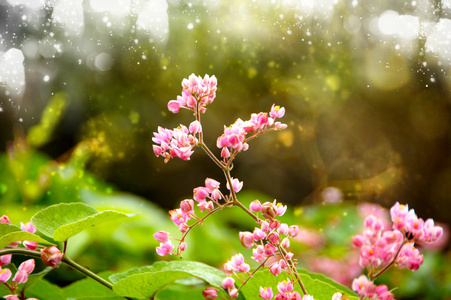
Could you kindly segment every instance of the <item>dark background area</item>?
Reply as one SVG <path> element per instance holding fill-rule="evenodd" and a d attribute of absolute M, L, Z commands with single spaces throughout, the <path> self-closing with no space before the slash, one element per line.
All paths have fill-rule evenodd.
<path fill-rule="evenodd" d="M 25 87 L 18 95 L 11 92 L 7 82 L 0 86 L 0 149 L 4 151 L 8 142 L 38 123 L 45 106 L 54 94 L 61 92 L 66 95 L 67 106 L 54 130 L 51 140 L 38 149 L 56 159 L 68 152 L 79 142 L 88 138 L 98 138 L 103 145 L 88 162 L 88 171 L 121 189 L 139 195 L 166 208 L 173 208 L 180 200 L 190 197 L 192 189 L 203 184 L 203 178 L 210 177 L 220 180 L 223 175 L 198 148 L 189 163 L 175 159 L 166 165 L 153 154 L 151 136 L 158 126 L 170 128 L 191 122 L 192 117 L 187 111 L 174 115 L 167 110 L 166 103 L 181 93 L 181 81 L 192 73 L 215 75 L 218 79 L 217 97 L 202 120 L 207 144 L 219 154 L 214 144 L 224 128 L 239 118 L 246 119 L 254 112 L 268 111 L 273 103 L 286 107 L 287 131 L 268 134 L 251 142 L 249 151 L 239 154 L 232 174 L 244 182 L 244 189 L 261 191 L 282 202 L 294 205 L 321 202 L 321 190 L 333 185 L 342 191 L 345 200 L 370 201 L 389 207 L 397 201 L 410 204 L 424 218 L 432 217 L 440 222 L 449 223 L 451 184 L 451 101 L 450 58 L 425 45 L 433 39 L 433 26 L 450 16 L 449 8 L 441 2 L 420 1 L 414 6 L 407 2 L 377 1 L 339 1 L 336 5 L 323 0 L 313 5 L 242 1 L 167 1 L 154 1 L 166 13 L 148 28 L 140 28 L 136 24 L 143 15 L 139 8 L 122 17 L 108 10 L 98 11 L 87 1 L 82 1 L 83 27 L 71 30 L 71 24 L 55 20 L 54 6 L 32 9 L 26 5 L 14 6 L 4 0 L 0 5 L 0 31 L 3 40 L 0 51 L 16 48 L 24 52 Z M 420 24 L 429 27 L 412 38 L 396 34 L 377 33 L 373 26 L 388 10 L 418 18 Z M 61 52 L 49 53 L 44 44 L 59 45 Z"/>

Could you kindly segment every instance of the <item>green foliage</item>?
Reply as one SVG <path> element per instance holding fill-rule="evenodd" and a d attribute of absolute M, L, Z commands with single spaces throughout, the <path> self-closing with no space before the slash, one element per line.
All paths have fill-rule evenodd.
<path fill-rule="evenodd" d="M 62 203 L 47 207 L 33 216 L 31 220 L 34 226 L 41 232 L 57 241 L 64 241 L 86 229 L 105 222 L 113 221 L 127 217 L 131 217 L 135 214 L 126 214 L 112 210 L 100 212 L 94 208 L 82 203 Z"/>
<path fill-rule="evenodd" d="M 359 298 L 351 291 L 347 288 L 323 276 L 303 270 L 299 270 L 300 276 L 309 294 L 314 296 L 318 300 L 330 300 L 333 294 L 338 292 L 346 294 L 350 300 Z M 277 290 L 277 283 L 285 279 L 280 276 L 286 276 L 288 275 L 283 273 L 276 277 L 267 270 L 263 270 L 257 272 L 251 280 L 243 287 L 242 292 L 246 300 L 256 300 L 261 299 L 258 295 L 260 286 L 267 287 L 271 287 L 276 294 Z M 302 291 L 297 283 L 294 284 L 295 289 L 302 295 Z"/>
<path fill-rule="evenodd" d="M 199 262 L 183 261 L 173 261 L 171 262 L 158 262 L 148 267 L 136 268 L 123 273 L 111 276 L 110 279 L 114 284 L 113 291 L 122 296 L 142 298 L 151 298 L 166 286 L 175 281 L 184 278 L 191 277 L 195 277 L 203 279 L 210 285 L 218 288 L 221 286 L 223 278 L 225 277 L 224 273 L 212 267 Z"/>
<path fill-rule="evenodd" d="M 17 241 L 21 241 L 25 240 L 38 242 L 42 244 L 51 244 L 46 240 L 35 234 L 29 232 L 23 231 L 18 227 L 14 225 L 4 223 L 0 223 L 0 249 L 4 248 L 11 243 Z"/>

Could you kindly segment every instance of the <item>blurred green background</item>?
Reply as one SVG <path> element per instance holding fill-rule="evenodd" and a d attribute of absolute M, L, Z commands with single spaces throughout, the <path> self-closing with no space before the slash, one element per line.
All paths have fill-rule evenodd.
<path fill-rule="evenodd" d="M 151 138 L 158 125 L 169 128 L 191 123 L 192 117 L 187 111 L 174 115 L 167 110 L 167 102 L 181 93 L 181 81 L 192 73 L 215 75 L 218 79 L 217 97 L 203 118 L 206 143 L 214 150 L 217 136 L 237 118 L 247 119 L 252 112 L 268 111 L 273 103 L 286 107 L 287 130 L 268 134 L 251 142 L 250 149 L 238 156 L 232 175 L 243 181 L 249 202 L 256 197 L 278 200 L 292 206 L 321 207 L 322 203 L 338 200 L 354 204 L 363 201 L 378 203 L 387 208 L 397 201 L 410 204 L 422 218 L 432 217 L 438 222 L 450 225 L 451 193 L 451 1 L 318 0 L 281 1 L 161 0 L 84 0 L 62 1 L 0 0 L 0 152 L 0 194 L 3 214 L 16 214 L 15 224 L 30 216 L 40 207 L 53 203 L 80 200 L 100 208 L 120 208 L 126 211 L 145 210 L 140 221 L 120 226 L 105 236 L 109 244 L 113 238 L 117 243 L 103 258 L 118 269 L 156 260 L 150 229 L 171 228 L 165 211 L 176 207 L 179 201 L 192 196 L 192 189 L 203 184 L 205 177 L 222 179 L 222 174 L 201 151 L 196 151 L 189 162 L 174 160 L 166 165 L 153 154 Z M 100 237 L 87 234 L 80 237 L 78 253 L 83 253 L 95 263 L 99 249 L 105 249 Z M 226 218 L 216 225 L 217 233 L 203 232 L 213 240 L 236 239 L 235 227 L 245 226 Z M 219 264 L 240 248 L 237 243 L 216 257 L 207 258 L 209 264 Z M 301 225 L 304 219 L 300 214 L 293 220 Z M 128 259 L 116 265 L 122 254 Z"/>

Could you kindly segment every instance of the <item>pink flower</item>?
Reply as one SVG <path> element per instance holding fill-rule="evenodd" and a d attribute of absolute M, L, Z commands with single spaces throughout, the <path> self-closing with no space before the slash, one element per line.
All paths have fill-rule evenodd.
<path fill-rule="evenodd" d="M 423 263 L 423 256 L 422 256 L 417 248 L 415 248 L 413 243 L 406 243 L 402 248 L 396 260 L 396 264 L 401 268 L 405 267 L 413 271 L 417 270 Z"/>
<path fill-rule="evenodd" d="M 304 295 L 302 298 L 302 300 L 315 300 L 313 296 L 311 295 Z"/>
<path fill-rule="evenodd" d="M 153 132 L 154 136 L 151 141 L 158 145 L 153 145 L 153 149 L 156 156 L 161 156 L 165 157 L 165 163 L 167 163 L 170 159 L 174 157 L 178 157 L 183 160 L 189 160 L 193 152 L 192 148 L 198 144 L 197 138 L 190 134 L 189 130 L 183 125 L 179 125 L 181 126 L 172 130 L 166 129 L 159 126 L 157 133 Z"/>
<path fill-rule="evenodd" d="M 12 256 L 12 254 L 8 254 L 6 255 L 0 256 L 0 266 L 4 266 L 10 264 Z"/>
<path fill-rule="evenodd" d="M 238 179 L 234 178 L 232 178 L 232 184 L 233 190 L 237 193 L 242 189 L 243 185 L 243 181 L 239 181 Z M 230 186 L 228 182 L 227 185 L 227 189 L 230 190 Z"/>
<path fill-rule="evenodd" d="M 23 241 L 23 245 L 29 250 L 36 250 L 36 249 L 38 245 L 38 243 L 33 241 Z"/>
<path fill-rule="evenodd" d="M 264 246 L 265 255 L 270 256 L 270 255 L 274 255 L 276 250 L 278 249 L 273 245 L 268 243 Z"/>
<path fill-rule="evenodd" d="M 293 290 L 294 289 L 293 284 L 290 280 L 286 280 L 278 283 L 277 287 L 280 293 L 287 293 Z"/>
<path fill-rule="evenodd" d="M 13 282 L 16 282 L 17 284 L 21 284 L 26 282 L 28 279 L 28 275 L 26 271 L 22 270 L 18 270 L 15 275 L 13 279 Z"/>
<path fill-rule="evenodd" d="M 172 100 L 170 102 L 169 100 L 168 107 L 169 111 L 171 111 L 173 113 L 178 113 L 181 105 L 180 104 L 178 101 Z"/>
<path fill-rule="evenodd" d="M 169 239 L 168 241 L 164 243 L 160 243 L 160 247 L 157 247 L 156 250 L 157 254 L 161 256 L 165 256 L 172 253 L 174 247 L 171 241 Z"/>
<path fill-rule="evenodd" d="M 60 263 L 64 256 L 64 254 L 55 246 L 50 246 L 43 249 L 41 251 L 41 258 L 44 264 L 48 266 L 50 266 L 54 268 L 58 267 Z"/>
<path fill-rule="evenodd" d="M 339 292 L 335 293 L 332 297 L 332 300 L 342 300 L 342 296 L 344 296 L 340 293 Z"/>
<path fill-rule="evenodd" d="M 354 279 L 353 283 L 352 284 L 352 288 L 356 293 L 360 295 L 368 298 L 374 294 L 376 287 L 372 281 L 368 280 L 368 278 L 364 275 L 362 275 L 358 278 Z"/>
<path fill-rule="evenodd" d="M 181 242 L 179 245 L 178 249 L 183 252 L 184 251 L 185 251 L 187 246 L 186 242 Z"/>
<path fill-rule="evenodd" d="M 159 242 L 162 243 L 166 243 L 168 241 L 169 233 L 170 232 L 160 231 L 156 233 L 152 236 Z"/>
<path fill-rule="evenodd" d="M 229 291 L 229 296 L 232 298 L 238 298 L 239 294 L 238 290 L 236 288 Z"/>
<path fill-rule="evenodd" d="M 5 300 L 20 300 L 18 296 L 16 295 L 6 295 L 4 296 Z"/>
<path fill-rule="evenodd" d="M 218 298 L 218 293 L 217 295 L 218 290 L 217 289 L 212 287 L 208 287 L 207 289 L 203 290 L 203 292 L 202 293 L 204 298 L 208 300 L 212 300 L 216 299 L 217 296 Z"/>
<path fill-rule="evenodd" d="M 186 223 L 184 222 L 178 225 L 179 227 L 179 231 L 183 233 L 187 231 L 189 229 L 189 225 Z"/>
<path fill-rule="evenodd" d="M 407 225 L 406 224 L 406 218 L 409 212 L 408 205 L 400 205 L 397 201 L 392 207 L 390 210 L 390 213 L 393 224 L 393 228 L 401 231 L 405 229 Z"/>
<path fill-rule="evenodd" d="M 392 300 L 394 299 L 394 295 L 389 291 L 387 286 L 385 285 L 380 285 L 376 287 L 375 293 L 376 295 L 377 293 L 378 299 L 383 300 Z"/>
<path fill-rule="evenodd" d="M 274 276 L 278 276 L 281 273 L 282 269 L 278 262 L 273 263 L 270 267 L 269 270 Z M 279 290 L 280 292 L 280 289 Z"/>
<path fill-rule="evenodd" d="M 424 224 L 424 241 L 430 243 L 437 241 L 440 237 L 442 237 L 444 231 L 442 227 L 438 226 L 435 226 L 434 221 L 433 219 L 427 219 L 425 223 Z"/>
<path fill-rule="evenodd" d="M 378 248 L 368 245 L 364 245 L 360 250 L 360 265 L 363 267 L 367 267 L 368 265 L 372 265 L 373 267 L 377 267 L 379 266 L 381 262 L 378 255 Z"/>
<path fill-rule="evenodd" d="M 202 127 L 200 122 L 196 120 L 192 122 L 191 122 L 189 126 L 189 130 L 190 132 L 196 134 L 194 133 L 198 133 L 202 132 Z"/>
<path fill-rule="evenodd" d="M 0 219 L 0 223 L 2 223 L 11 224 L 11 222 L 8 217 L 9 216 L 3 215 Z"/>
<path fill-rule="evenodd" d="M 191 199 L 186 199 L 181 202 L 180 207 L 181 211 L 186 214 L 194 214 L 194 201 Z"/>
<path fill-rule="evenodd" d="M 284 107 L 276 106 L 274 103 L 271 108 L 271 110 L 269 114 L 272 118 L 280 118 L 284 116 L 285 112 L 285 108 Z"/>
<path fill-rule="evenodd" d="M 257 228 L 255 228 L 253 234 L 253 239 L 257 241 L 262 240 L 266 237 L 266 235 L 261 229 Z"/>
<path fill-rule="evenodd" d="M 198 204 L 198 208 L 199 207 L 201 212 L 206 211 L 211 211 L 214 207 L 214 205 L 212 201 L 203 201 Z"/>
<path fill-rule="evenodd" d="M 3 269 L 0 267 L 0 282 L 6 283 L 9 280 L 12 275 L 11 270 L 7 268 Z"/>
<path fill-rule="evenodd" d="M 211 178 L 206 178 L 205 182 L 205 186 L 210 193 L 211 193 L 215 190 L 219 188 L 220 184 L 221 183 Z"/>
<path fill-rule="evenodd" d="M 299 227 L 297 225 L 293 225 L 289 227 L 289 233 L 288 231 L 289 236 L 294 238 L 295 237 L 299 234 Z"/>
<path fill-rule="evenodd" d="M 224 278 L 224 279 L 222 283 L 222 287 L 225 289 L 229 289 L 230 290 L 235 288 L 235 280 L 231 277 L 228 277 Z"/>
<path fill-rule="evenodd" d="M 258 201 L 260 200 L 255 200 L 251 202 L 250 207 L 250 211 L 252 212 L 256 212 L 261 210 L 262 208 L 262 206 L 260 202 Z"/>
<path fill-rule="evenodd" d="M 277 206 L 277 212 L 278 216 L 282 216 L 286 211 L 287 210 L 287 206 L 285 205 L 280 204 L 282 203 L 277 203 L 276 208 Z"/>
<path fill-rule="evenodd" d="M 260 245 L 257 246 L 257 247 L 253 249 L 253 254 L 252 259 L 253 259 L 261 263 L 262 262 L 266 259 L 267 255 L 266 257 L 264 246 Z"/>
<path fill-rule="evenodd" d="M 286 249 L 290 247 L 290 242 L 288 238 L 284 238 L 281 242 L 281 246 Z"/>
<path fill-rule="evenodd" d="M 193 190 L 194 195 L 194 200 L 198 201 L 196 202 L 201 202 L 205 201 L 208 196 L 209 196 L 209 192 L 207 188 L 203 187 L 198 187 Z"/>
<path fill-rule="evenodd" d="M 279 234 L 276 232 L 272 232 L 268 235 L 268 239 L 272 242 L 271 243 L 276 245 L 279 244 Z"/>
<path fill-rule="evenodd" d="M 212 200 L 217 201 L 221 199 L 222 199 L 222 197 L 221 193 L 219 189 L 214 189 L 211 194 L 210 197 Z"/>
<path fill-rule="evenodd" d="M 18 271 L 25 271 L 27 274 L 31 274 L 35 267 L 35 263 L 34 259 L 29 259 L 21 263 L 18 269 Z"/>
<path fill-rule="evenodd" d="M 170 219 L 174 222 L 174 224 L 178 226 L 182 223 L 184 223 L 189 219 L 189 215 L 183 213 L 181 209 L 177 209 L 169 211 L 169 215 Z"/>
<path fill-rule="evenodd" d="M 233 256 L 232 256 L 231 260 L 225 263 L 224 266 L 224 270 L 226 274 L 230 274 L 234 272 L 234 271 L 241 272 L 245 272 L 245 273 L 249 272 L 250 268 L 250 266 L 244 262 L 244 258 L 242 254 L 240 253 L 239 253 Z"/>
<path fill-rule="evenodd" d="M 259 297 L 263 299 L 272 299 L 273 297 L 273 293 L 272 289 L 273 288 L 267 287 L 264 288 L 260 286 L 260 290 Z"/>
<path fill-rule="evenodd" d="M 289 228 L 287 224 L 286 223 L 282 223 L 277 230 L 279 234 L 286 235 L 289 233 Z"/>
<path fill-rule="evenodd" d="M 30 222 L 29 222 L 25 224 L 21 222 L 21 229 L 28 232 L 33 233 L 37 232 L 36 231 L 36 230 L 32 223 Z M 37 248 L 38 244 L 37 242 L 31 241 L 24 241 L 23 244 L 26 248 L 30 250 L 34 250 Z"/>

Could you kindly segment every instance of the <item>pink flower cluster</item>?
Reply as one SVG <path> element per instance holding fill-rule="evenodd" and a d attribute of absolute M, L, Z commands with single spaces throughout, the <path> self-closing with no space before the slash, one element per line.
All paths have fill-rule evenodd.
<path fill-rule="evenodd" d="M 8 247 L 10 247 L 14 248 L 21 244 L 21 243 L 29 250 L 36 250 L 38 243 L 33 241 L 15 241 L 8 245 Z M 31 222 L 29 222 L 25 224 L 21 222 L 21 230 L 26 231 L 31 233 L 35 233 L 36 231 L 35 227 L 33 226 Z M 10 264 L 12 256 L 12 254 L 8 254 L 6 255 L 0 256 L 0 266 L 2 266 Z M 8 217 L 9 216 L 3 215 L 0 219 L 0 223 L 12 224 Z"/>
<path fill-rule="evenodd" d="M 217 80 L 215 76 L 204 75 L 204 78 L 191 74 L 188 79 L 183 79 L 182 84 L 183 90 L 181 96 L 177 96 L 177 100 L 171 100 L 168 104 L 168 108 L 171 112 L 175 113 L 179 112 L 180 108 L 184 108 L 192 111 L 196 113 L 205 113 L 207 105 L 213 102 L 216 96 L 217 84 Z"/>
<path fill-rule="evenodd" d="M 15 275 L 12 280 L 12 284 L 10 286 L 12 290 L 15 290 L 19 284 L 27 282 L 29 276 L 35 268 L 35 263 L 34 259 L 30 259 L 21 263 Z M 13 273 L 8 268 L 2 269 L 0 266 L 0 281 L 6 284 L 11 277 Z M 18 295 L 5 295 L 5 299 L 15 300 L 15 299 L 19 300 Z M 29 298 L 26 300 L 38 300 L 33 298 Z"/>
<path fill-rule="evenodd" d="M 214 206 L 222 207 L 218 200 L 224 199 L 228 203 L 230 197 L 225 197 L 219 189 L 221 183 L 211 178 L 205 178 L 205 186 L 196 187 L 193 191 L 193 199 L 186 199 L 181 202 L 179 208 L 169 211 L 169 217 L 182 233 L 187 233 L 191 227 L 187 222 L 192 218 L 199 220 L 199 218 L 195 212 L 195 202 L 197 202 L 200 212 L 210 212 L 216 207 Z M 159 247 L 157 247 L 157 253 L 162 256 L 173 254 L 174 247 L 172 243 L 169 239 L 169 233 L 161 231 L 154 234 L 154 238 L 161 243 Z M 232 179 L 232 185 L 236 193 L 242 188 L 243 183 L 236 179 Z M 186 250 L 186 243 L 182 241 L 178 248 L 178 252 Z"/>
<path fill-rule="evenodd" d="M 386 286 L 376 286 L 372 280 L 376 278 L 392 265 L 402 268 L 405 267 L 413 271 L 417 270 L 423 263 L 423 257 L 420 252 L 415 246 L 415 243 L 432 243 L 439 239 L 443 234 L 443 228 L 435 225 L 433 220 L 429 219 L 425 222 L 417 216 L 413 209 L 409 210 L 408 205 L 402 205 L 397 202 L 390 210 L 391 219 L 393 223 L 391 229 L 386 226 L 383 220 L 370 214 L 364 221 L 364 229 L 363 234 L 359 234 L 354 237 L 352 242 L 354 246 L 360 249 L 360 265 L 369 269 L 369 279 L 364 275 L 353 281 L 353 289 L 360 295 L 374 299 L 393 299 L 393 295 L 388 290 Z"/>
<path fill-rule="evenodd" d="M 224 133 L 217 140 L 217 147 L 221 149 L 221 158 L 226 159 L 232 157 L 241 151 L 246 151 L 249 147 L 247 141 L 266 131 L 284 129 L 288 126 L 275 120 L 284 116 L 285 112 L 285 109 L 273 104 L 268 118 L 268 113 L 264 113 L 252 114 L 250 120 L 245 121 L 238 119 L 233 124 L 228 127 L 224 127 Z M 253 134 L 249 137 L 245 136 L 248 134 Z"/>
<path fill-rule="evenodd" d="M 160 127 L 158 127 L 158 132 L 155 132 L 152 141 L 158 145 L 153 145 L 153 149 L 156 156 L 161 156 L 165 158 L 165 164 L 173 157 L 178 157 L 183 160 L 189 160 L 191 155 L 193 154 L 192 148 L 198 144 L 198 139 L 193 135 L 202 131 L 199 121 L 193 121 L 188 128 L 186 126 L 182 125 L 172 130 Z"/>
<path fill-rule="evenodd" d="M 353 281 L 352 288 L 355 291 L 361 296 L 365 298 L 373 299 L 386 300 L 390 300 L 394 299 L 393 293 L 391 293 L 386 285 L 380 285 L 378 286 L 374 284 L 374 282 L 369 280 L 365 275 L 361 275 L 361 276 Z"/>
<path fill-rule="evenodd" d="M 292 259 L 293 254 L 286 249 L 290 246 L 289 237 L 294 238 L 299 232 L 299 228 L 295 225 L 289 226 L 274 218 L 281 216 L 286 212 L 287 207 L 275 201 L 261 204 L 257 199 L 250 204 L 249 210 L 262 216 L 265 220 L 259 219 L 259 227 L 256 227 L 253 232 L 246 231 L 238 233 L 242 245 L 248 249 L 254 247 L 252 259 L 262 264 L 271 260 L 269 270 L 274 276 L 278 276 L 283 270 L 289 272 L 290 267 L 288 261 Z M 229 261 L 224 264 L 224 272 L 229 275 L 240 273 L 249 275 L 250 266 L 244 262 L 244 258 L 242 254 L 238 253 Z M 266 289 L 264 295 L 267 297 L 271 294 L 271 298 L 265 298 L 263 299 L 272 299 L 272 291 Z M 280 294 L 287 295 L 288 291 L 289 285 L 280 285 L 285 287 L 284 291 Z M 232 297 L 231 291 L 235 296 L 235 291 L 233 288 L 229 290 L 229 295 Z M 284 298 L 276 295 L 276 299 L 293 299 L 291 298 Z"/>

